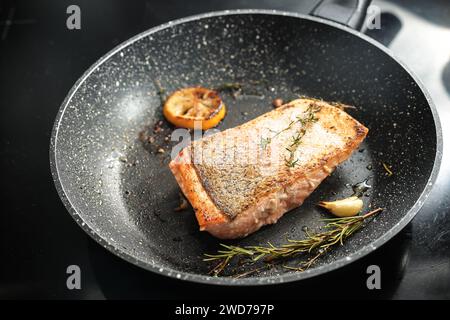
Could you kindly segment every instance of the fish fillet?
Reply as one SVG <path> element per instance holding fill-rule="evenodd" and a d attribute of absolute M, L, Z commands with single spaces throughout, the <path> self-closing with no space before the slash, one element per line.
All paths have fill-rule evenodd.
<path fill-rule="evenodd" d="M 286 212 L 301 205 L 326 177 L 331 174 L 338 164 L 346 160 L 366 137 L 369 130 L 341 109 L 322 101 L 304 98 L 293 101 L 244 124 L 195 141 L 185 148 L 170 162 L 169 166 L 184 194 L 193 207 L 201 230 L 206 231 L 219 238 L 228 239 L 244 237 L 256 231 L 264 225 L 273 224 Z"/>

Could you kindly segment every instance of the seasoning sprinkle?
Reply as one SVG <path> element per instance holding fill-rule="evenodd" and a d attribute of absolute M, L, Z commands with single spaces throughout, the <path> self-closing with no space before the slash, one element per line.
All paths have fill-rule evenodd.
<path fill-rule="evenodd" d="M 383 162 L 382 163 L 382 164 L 387 174 L 387 176 L 391 176 L 393 175 L 393 171 L 392 171 L 390 166 Z"/>

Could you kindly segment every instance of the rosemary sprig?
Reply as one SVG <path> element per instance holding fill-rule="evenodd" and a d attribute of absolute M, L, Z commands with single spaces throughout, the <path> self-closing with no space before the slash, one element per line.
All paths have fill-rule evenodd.
<path fill-rule="evenodd" d="M 269 242 L 266 246 L 248 246 L 242 247 L 238 246 L 221 244 L 222 249 L 218 250 L 216 254 L 205 254 L 204 261 L 218 261 L 218 264 L 211 270 L 211 274 L 218 275 L 222 273 L 231 262 L 238 258 L 245 258 L 247 262 L 254 263 L 258 261 L 269 263 L 284 261 L 298 256 L 302 254 L 312 254 L 314 255 L 305 261 L 301 262 L 298 267 L 283 266 L 286 268 L 301 271 L 305 270 L 312 266 L 317 260 L 321 256 L 337 245 L 343 245 L 345 240 L 363 227 L 365 220 L 377 214 L 384 209 L 379 208 L 360 216 L 339 218 L 323 219 L 328 223 L 323 227 L 328 230 L 317 233 L 310 233 L 306 231 L 306 238 L 301 240 L 288 240 L 288 242 L 279 246 L 275 246 Z"/>

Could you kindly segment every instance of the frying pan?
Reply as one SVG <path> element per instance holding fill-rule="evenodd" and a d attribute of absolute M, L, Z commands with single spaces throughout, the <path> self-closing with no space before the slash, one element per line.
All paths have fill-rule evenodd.
<path fill-rule="evenodd" d="M 342 21 L 358 29 L 362 20 L 354 15 L 337 14 L 334 18 L 338 23 L 318 17 L 328 10 L 317 7 L 314 17 L 295 13 L 261 10 L 238 10 L 208 13 L 170 22 L 139 34 L 107 53 L 79 79 L 63 102 L 55 121 L 50 148 L 51 169 L 58 192 L 68 210 L 75 220 L 93 239 L 118 256 L 136 265 L 163 275 L 191 281 L 224 285 L 252 285 L 278 283 L 304 279 L 331 271 L 354 261 L 374 250 L 397 234 L 416 214 L 429 194 L 440 166 L 442 146 L 441 131 L 437 114 L 428 94 L 415 76 L 384 47 L 360 33 L 344 26 Z M 191 208 L 179 213 L 173 210 L 179 205 L 179 188 L 168 168 L 170 148 L 174 143 L 166 138 L 174 128 L 162 121 L 161 103 L 162 87 L 167 93 L 182 87 L 198 85 L 213 88 L 235 81 L 248 88 L 236 97 L 223 91 L 222 95 L 229 112 L 218 128 L 222 130 L 241 124 L 272 109 L 271 102 L 274 98 L 290 99 L 298 94 L 357 106 L 347 111 L 370 129 L 367 139 L 348 161 L 339 166 L 300 207 L 286 214 L 277 224 L 265 227 L 244 239 L 225 242 L 240 245 L 277 244 L 304 237 L 304 227 L 317 231 L 327 215 L 315 206 L 318 201 L 346 197 L 352 193 L 351 185 L 367 179 L 372 187 L 364 197 L 365 209 L 381 207 L 386 209 L 362 230 L 304 272 L 270 269 L 241 278 L 207 276 L 211 266 L 202 261 L 202 254 L 216 252 L 221 241 L 199 230 Z M 383 163 L 391 167 L 394 175 L 388 176 Z M 166 149 L 166 153 L 157 153 L 160 146 Z M 147 137 L 152 136 L 155 141 L 149 144 Z"/>

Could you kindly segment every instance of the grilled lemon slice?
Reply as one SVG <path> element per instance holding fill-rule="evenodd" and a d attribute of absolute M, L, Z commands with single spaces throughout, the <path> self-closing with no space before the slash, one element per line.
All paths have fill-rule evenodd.
<path fill-rule="evenodd" d="M 163 113 L 168 121 L 178 127 L 191 128 L 200 128 L 204 130 L 214 127 L 223 119 L 226 113 L 226 108 L 224 104 L 216 91 L 201 87 L 191 87 L 178 90 L 172 93 L 167 99 L 163 108 Z"/>

